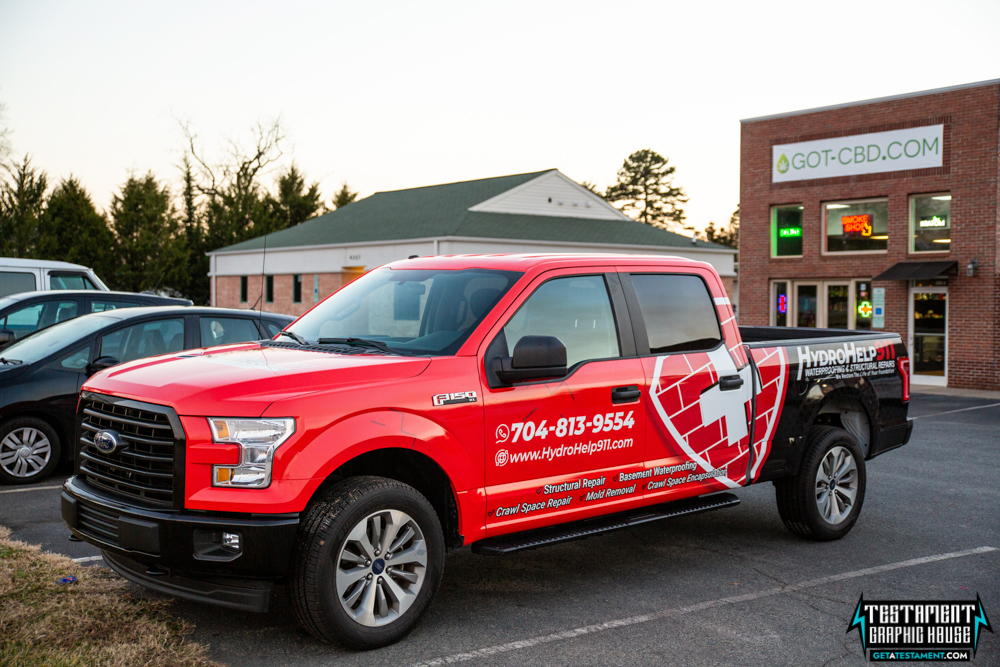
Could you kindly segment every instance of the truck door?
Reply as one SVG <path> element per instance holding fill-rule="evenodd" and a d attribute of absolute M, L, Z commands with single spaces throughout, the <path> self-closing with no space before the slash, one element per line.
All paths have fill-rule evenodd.
<path fill-rule="evenodd" d="M 641 504 L 641 484 L 630 479 L 642 470 L 645 417 L 641 388 L 645 383 L 642 365 L 632 352 L 632 341 L 627 341 L 625 357 L 607 284 L 610 278 L 619 295 L 621 288 L 613 272 L 609 278 L 597 268 L 593 273 L 555 271 L 537 279 L 526 291 L 527 297 L 516 302 L 487 338 L 490 342 L 483 360 L 485 371 L 497 356 L 510 356 L 523 335 L 556 336 L 566 348 L 568 376 L 501 387 L 487 369 L 484 387 L 486 450 L 487 535 L 496 535 L 628 508 Z M 624 311 L 624 299 L 614 299 Z"/>
<path fill-rule="evenodd" d="M 645 464 L 648 477 L 644 485 L 647 504 L 741 486 L 745 482 L 749 459 L 749 427 L 752 404 L 753 372 L 741 344 L 729 301 L 719 285 L 717 296 L 708 287 L 717 283 L 713 273 L 665 273 L 660 266 L 657 273 L 632 270 L 622 279 L 646 379 L 647 417 Z"/>

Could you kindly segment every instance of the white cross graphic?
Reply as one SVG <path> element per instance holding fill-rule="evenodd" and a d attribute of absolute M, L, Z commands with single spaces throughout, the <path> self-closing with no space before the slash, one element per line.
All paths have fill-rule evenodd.
<path fill-rule="evenodd" d="M 699 401 L 703 426 L 709 425 L 724 417 L 726 421 L 727 438 L 730 446 L 734 445 L 749 434 L 745 405 L 752 398 L 751 366 L 747 365 L 741 371 L 737 369 L 728 350 L 723 346 L 708 353 L 711 362 L 719 378 L 738 375 L 744 380 L 742 386 L 737 389 L 722 391 L 718 384 L 703 392 Z"/>

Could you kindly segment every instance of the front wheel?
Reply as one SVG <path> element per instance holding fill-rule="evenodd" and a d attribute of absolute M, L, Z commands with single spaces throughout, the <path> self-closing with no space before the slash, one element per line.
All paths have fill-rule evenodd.
<path fill-rule="evenodd" d="M 375 648 L 396 642 L 412 630 L 429 605 L 436 592 L 443 573 L 445 546 L 440 522 L 432 506 L 418 491 L 398 481 L 376 477 L 361 477 L 345 480 L 332 487 L 307 509 L 301 524 L 292 567 L 290 591 L 296 615 L 302 625 L 319 639 L 362 649 Z"/>
<path fill-rule="evenodd" d="M 856 440 L 844 429 L 821 426 L 810 431 L 809 442 L 798 475 L 792 478 L 775 481 L 776 497 L 780 516 L 788 529 L 799 535 L 822 541 L 839 539 L 849 532 L 859 516 L 865 495 L 866 473 L 863 453 Z"/>
<path fill-rule="evenodd" d="M 0 426 L 0 480 L 10 484 L 30 484 L 48 477 L 59 464 L 61 451 L 60 440 L 54 429 L 46 422 L 33 417 L 13 418 Z"/>

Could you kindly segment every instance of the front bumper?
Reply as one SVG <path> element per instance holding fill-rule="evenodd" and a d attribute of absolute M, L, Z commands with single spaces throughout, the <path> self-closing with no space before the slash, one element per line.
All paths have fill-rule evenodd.
<path fill-rule="evenodd" d="M 146 509 L 126 504 L 89 486 L 74 476 L 65 483 L 62 495 L 62 515 L 73 535 L 102 549 L 114 569 L 127 578 L 171 594 L 229 606 L 239 595 L 211 593 L 227 587 L 230 579 L 251 586 L 258 584 L 269 590 L 270 582 L 283 579 L 288 569 L 299 521 L 298 514 L 274 515 L 196 512 Z M 241 550 L 237 552 L 222 548 L 221 541 L 223 531 L 240 535 Z M 238 608 L 261 610 L 256 602 L 250 605 L 236 604 Z M 166 581 L 171 581 L 167 591 L 164 587 Z M 148 570 L 157 574 L 143 574 Z"/>

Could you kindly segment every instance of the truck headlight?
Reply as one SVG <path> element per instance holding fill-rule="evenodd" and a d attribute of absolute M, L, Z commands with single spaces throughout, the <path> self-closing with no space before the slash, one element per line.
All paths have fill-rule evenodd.
<path fill-rule="evenodd" d="M 208 418 L 214 443 L 234 443 L 240 446 L 240 463 L 234 466 L 224 465 L 213 465 L 212 485 L 218 487 L 257 488 L 266 488 L 271 481 L 273 455 L 277 448 L 295 432 L 295 421 L 291 418 L 261 419 L 227 418 Z"/>

